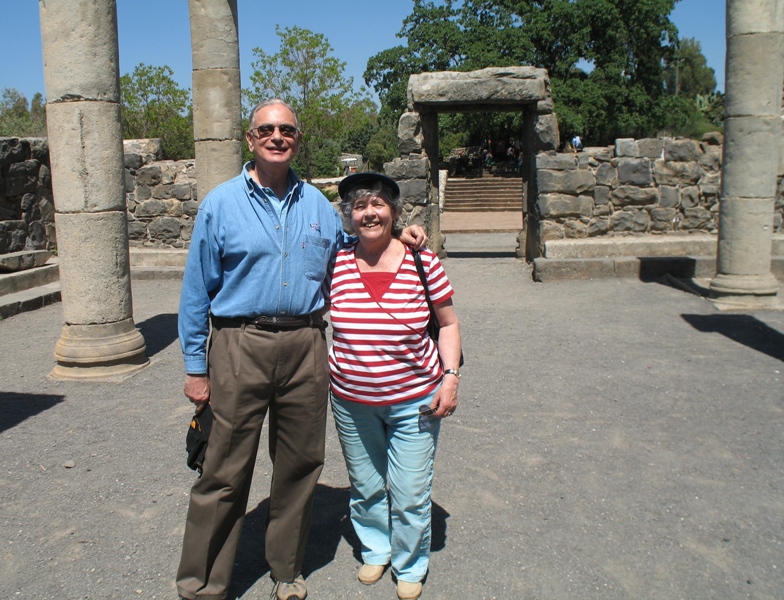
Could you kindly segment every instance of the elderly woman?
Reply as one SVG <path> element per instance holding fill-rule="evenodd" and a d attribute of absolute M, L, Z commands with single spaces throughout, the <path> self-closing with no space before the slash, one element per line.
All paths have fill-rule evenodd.
<path fill-rule="evenodd" d="M 434 458 L 441 420 L 456 411 L 461 351 L 459 324 L 451 299 L 453 292 L 439 259 L 427 249 L 420 252 L 429 292 L 441 330 L 437 346 L 427 333 L 429 311 L 424 288 L 411 250 L 392 235 L 402 208 L 398 186 L 393 179 L 377 173 L 359 173 L 346 178 L 340 183 L 341 212 L 357 237 L 357 244 L 337 252 L 330 294 L 334 344 L 329 354 L 332 408 L 351 483 L 350 517 L 362 545 L 363 564 L 357 578 L 367 586 L 380 580 L 389 564 L 397 580 L 397 596 L 403 600 L 419 599 L 428 566 L 431 541 L 431 493 Z"/>

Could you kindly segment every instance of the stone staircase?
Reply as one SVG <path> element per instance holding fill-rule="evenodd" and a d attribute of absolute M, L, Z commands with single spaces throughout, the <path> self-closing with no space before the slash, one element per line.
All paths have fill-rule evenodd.
<path fill-rule="evenodd" d="M 449 178 L 446 183 L 443 212 L 522 212 L 523 192 L 522 179 L 518 177 L 499 177 L 486 175 L 479 178 Z"/>

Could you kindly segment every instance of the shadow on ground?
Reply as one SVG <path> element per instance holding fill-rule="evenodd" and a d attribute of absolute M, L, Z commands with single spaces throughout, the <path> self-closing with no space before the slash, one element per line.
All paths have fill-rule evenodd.
<path fill-rule="evenodd" d="M 51 408 L 64 401 L 66 396 L 60 395 L 34 394 L 7 392 L 0 392 L 0 433 L 16 426 L 27 419 Z"/>
<path fill-rule="evenodd" d="M 352 548 L 355 559 L 361 564 L 361 544 L 354 531 L 349 518 L 349 487 L 337 488 L 319 484 L 316 489 L 309 540 L 303 566 L 303 575 L 306 579 L 312 573 L 324 567 L 334 560 L 340 540 L 344 538 Z M 235 564 L 229 598 L 234 599 L 241 597 L 261 579 L 269 574 L 269 567 L 265 559 L 265 533 L 268 502 L 268 497 L 246 515 Z M 446 547 L 446 520 L 451 515 L 436 503 L 432 505 L 432 531 L 431 552 L 438 552 Z"/>
<path fill-rule="evenodd" d="M 146 346 L 146 354 L 148 358 L 153 356 L 167 347 L 178 338 L 177 314 L 166 313 L 168 314 L 160 314 L 137 324 L 137 326 L 145 340 Z"/>
<path fill-rule="evenodd" d="M 724 314 L 706 315 L 685 314 L 681 317 L 698 331 L 705 333 L 719 333 L 736 342 L 784 362 L 784 334 L 772 328 L 765 323 L 749 315 Z"/>

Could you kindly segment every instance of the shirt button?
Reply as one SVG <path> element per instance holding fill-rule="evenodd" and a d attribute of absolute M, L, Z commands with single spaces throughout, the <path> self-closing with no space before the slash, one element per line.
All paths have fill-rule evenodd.
<path fill-rule="evenodd" d="M 289 254 L 288 253 L 284 253 L 283 257 L 284 255 L 284 257 L 288 257 Z"/>
<path fill-rule="evenodd" d="M 280 229 L 280 226 L 278 225 L 276 226 L 275 227 L 276 230 Z"/>
<path fill-rule="evenodd" d="M 284 287 L 285 287 L 289 284 L 287 282 L 284 282 Z"/>

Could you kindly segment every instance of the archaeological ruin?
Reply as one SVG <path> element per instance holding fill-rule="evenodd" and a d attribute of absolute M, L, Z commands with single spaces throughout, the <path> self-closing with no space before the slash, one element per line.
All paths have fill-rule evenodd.
<path fill-rule="evenodd" d="M 775 0 L 727 0 L 727 61 L 724 135 L 707 135 L 701 141 L 668 138 L 620 139 L 610 146 L 560 154 L 558 123 L 546 71 L 531 67 L 489 68 L 471 72 L 422 73 L 409 78 L 408 109 L 398 120 L 399 157 L 385 165 L 385 172 L 399 182 L 405 202 L 404 221 L 426 225 L 433 249 L 444 255 L 444 237 L 440 228 L 438 144 L 438 114 L 449 112 L 520 111 L 524 117 L 521 210 L 525 223 L 517 238 L 516 254 L 544 274 L 556 259 L 604 258 L 609 272 L 639 274 L 623 257 L 688 256 L 696 252 L 713 255 L 710 292 L 718 307 L 739 310 L 778 307 L 784 240 L 784 169 L 782 103 L 784 84 L 784 7 Z M 128 376 L 147 366 L 144 340 L 134 325 L 130 270 L 148 250 L 166 251 L 183 263 L 200 197 L 240 170 L 242 151 L 237 9 L 235 0 L 189 0 L 193 65 L 195 161 L 162 161 L 156 140 L 121 140 L 117 28 L 115 0 L 90 0 L 90 20 L 69 9 L 67 2 L 52 0 L 40 4 L 49 139 L 0 139 L 0 255 L 17 268 L 39 264 L 24 255 L 56 250 L 65 322 L 55 352 L 54 377 L 84 379 Z"/>

